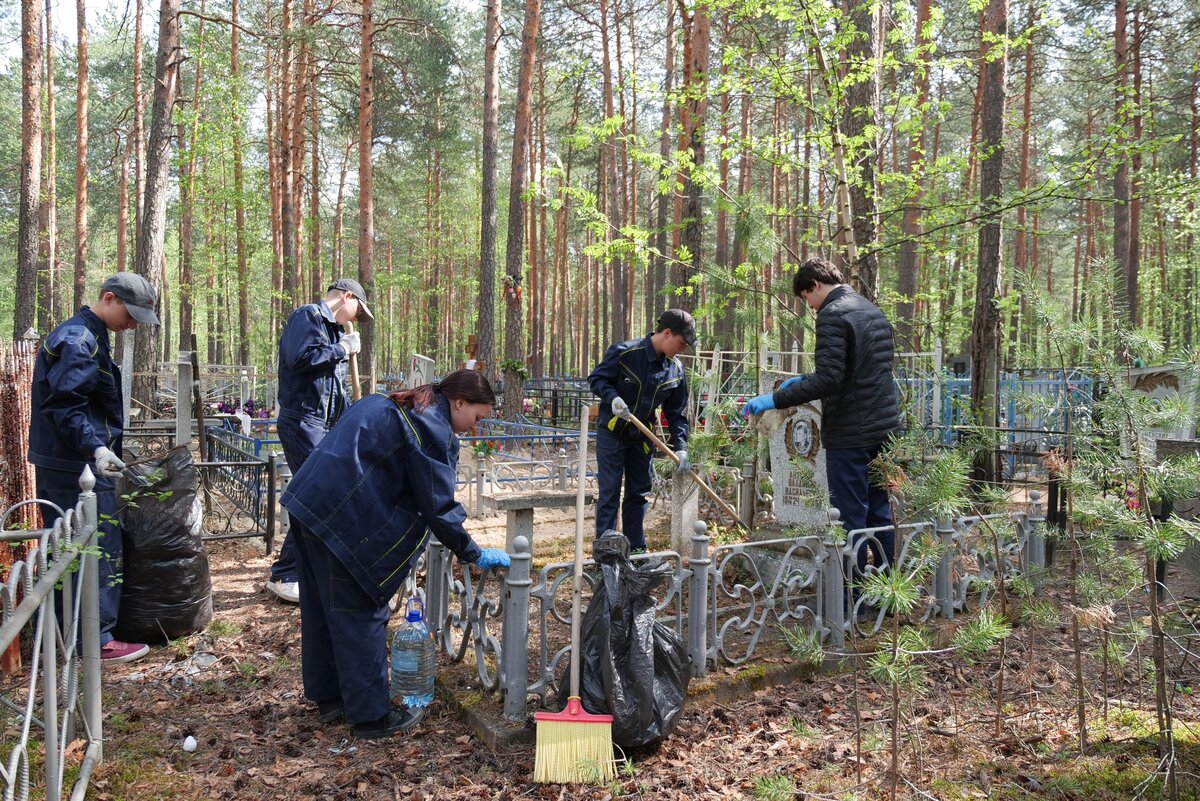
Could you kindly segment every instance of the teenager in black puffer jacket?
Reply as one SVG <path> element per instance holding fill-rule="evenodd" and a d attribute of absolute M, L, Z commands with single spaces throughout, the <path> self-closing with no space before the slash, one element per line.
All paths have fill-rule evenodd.
<path fill-rule="evenodd" d="M 886 490 L 871 483 L 869 465 L 900 423 L 896 388 L 892 372 L 894 359 L 893 328 L 879 308 L 846 285 L 839 269 L 821 257 L 805 261 L 793 278 L 793 291 L 817 313 L 814 373 L 787 381 L 773 394 L 756 397 L 745 405 L 743 414 L 759 414 L 768 409 L 784 409 L 817 399 L 822 401 L 822 441 L 826 451 L 826 471 L 832 505 L 839 510 L 846 531 L 892 525 Z M 894 532 L 886 532 L 875 535 L 884 553 L 875 553 L 875 563 L 881 566 L 890 563 L 894 547 Z M 856 552 L 860 571 L 866 566 L 866 546 Z"/>

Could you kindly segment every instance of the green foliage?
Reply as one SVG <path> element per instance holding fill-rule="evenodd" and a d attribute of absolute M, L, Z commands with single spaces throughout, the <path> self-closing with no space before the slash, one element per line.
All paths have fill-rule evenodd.
<path fill-rule="evenodd" d="M 821 665 L 825 656 L 820 634 L 814 631 L 810 631 L 802 625 L 780 627 L 781 632 L 792 656 L 799 664 L 817 667 Z"/>
<path fill-rule="evenodd" d="M 899 692 L 911 694 L 922 694 L 925 689 L 925 671 L 915 657 L 919 654 L 929 650 L 931 646 L 928 633 L 920 629 L 912 628 L 901 628 L 895 640 L 891 631 L 885 634 L 879 648 L 868 660 L 868 671 L 875 680 L 881 684 L 896 687 Z"/>
<path fill-rule="evenodd" d="M 754 783 L 753 796 L 757 801 L 792 801 L 798 793 L 798 789 L 795 783 L 790 777 L 778 774 L 757 777 Z"/>
<path fill-rule="evenodd" d="M 982 609 L 978 616 L 956 632 L 952 644 L 968 662 L 973 662 L 1011 634 L 1011 628 L 989 609 Z"/>

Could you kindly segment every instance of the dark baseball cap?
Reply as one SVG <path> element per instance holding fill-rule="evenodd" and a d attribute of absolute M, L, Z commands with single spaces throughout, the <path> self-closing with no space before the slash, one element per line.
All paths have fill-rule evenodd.
<path fill-rule="evenodd" d="M 125 271 L 116 273 L 105 280 L 101 287 L 101 295 L 110 291 L 124 303 L 130 315 L 139 323 L 154 325 L 160 324 L 155 308 L 157 301 L 157 294 L 149 281 L 139 274 Z"/>
<path fill-rule="evenodd" d="M 658 320 L 658 331 L 669 329 L 683 336 L 688 346 L 695 347 L 697 340 L 694 319 L 690 313 L 681 309 L 669 309 L 664 311 Z"/>
<path fill-rule="evenodd" d="M 328 291 L 349 291 L 359 302 L 359 316 L 368 319 L 374 319 L 373 314 L 368 307 L 366 294 L 361 285 L 355 280 L 348 278 L 339 278 L 330 285 Z"/>

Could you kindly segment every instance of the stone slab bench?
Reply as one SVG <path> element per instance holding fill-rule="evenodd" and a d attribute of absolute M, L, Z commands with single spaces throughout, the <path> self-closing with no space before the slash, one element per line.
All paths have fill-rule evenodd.
<path fill-rule="evenodd" d="M 482 495 L 485 506 L 494 511 L 506 511 L 506 551 L 512 553 L 516 537 L 523 536 L 527 538 L 532 551 L 534 510 L 540 508 L 570 508 L 575 506 L 577 493 L 573 490 L 568 491 L 555 490 L 530 492 L 487 494 Z M 593 504 L 595 500 L 594 493 L 588 491 L 585 495 L 585 503 Z"/>

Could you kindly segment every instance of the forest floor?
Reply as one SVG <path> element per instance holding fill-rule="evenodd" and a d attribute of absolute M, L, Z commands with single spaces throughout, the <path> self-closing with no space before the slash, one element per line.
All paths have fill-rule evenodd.
<path fill-rule="evenodd" d="M 270 563 L 257 540 L 210 543 L 214 617 L 207 631 L 153 650 L 143 661 L 104 668 L 106 760 L 96 771 L 88 798 L 100 800 L 215 799 L 602 799 L 862 799 L 891 797 L 890 693 L 847 659 L 845 670 L 744 693 L 706 693 L 690 699 L 677 731 L 654 753 L 637 754 L 610 785 L 533 785 L 534 746 L 526 743 L 487 748 L 439 697 L 417 729 L 391 739 L 355 742 L 344 724 L 323 725 L 301 691 L 299 608 L 274 601 L 262 588 Z M 924 661 L 923 692 L 903 694 L 897 743 L 897 796 L 916 799 L 1120 799 L 1165 797 L 1157 767 L 1154 700 L 1149 680 L 1134 681 L 1133 667 L 1146 653 L 1136 652 L 1126 669 L 1110 669 L 1106 680 L 1094 659 L 1085 658 L 1089 751 L 1080 756 L 1070 628 L 1018 628 L 1006 647 L 1002 725 L 995 727 L 999 658 L 994 652 L 973 666 L 945 656 Z M 1181 799 L 1200 797 L 1200 650 L 1194 635 L 1170 653 Z M 1172 626 L 1195 634 L 1183 618 L 1200 614 L 1200 588 L 1190 573 L 1172 571 Z M 538 542 L 559 538 L 564 552 L 574 528 L 569 512 L 538 512 Z M 503 518 L 471 521 L 472 533 L 484 544 L 503 544 Z M 954 624 L 943 623 L 936 637 L 943 644 Z M 1094 652 L 1097 636 L 1088 631 L 1084 650 Z M 181 747 L 188 734 L 199 744 L 193 753 Z M 469 670 L 440 659 L 439 670 Z M 1117 611 L 1139 618 L 1146 612 L 1135 608 Z M 733 683 L 736 670 L 717 671 Z"/>

